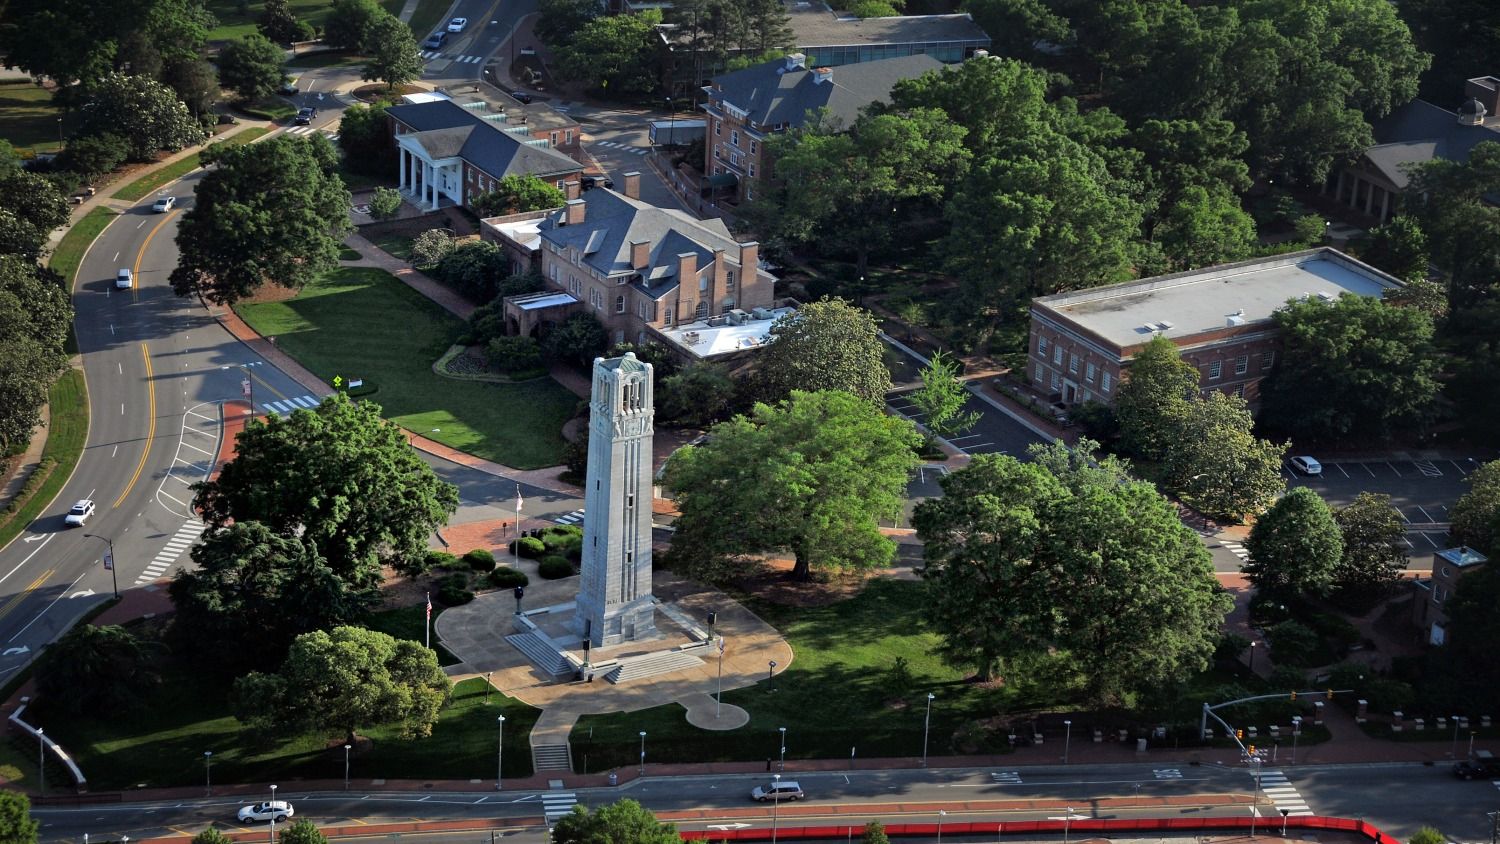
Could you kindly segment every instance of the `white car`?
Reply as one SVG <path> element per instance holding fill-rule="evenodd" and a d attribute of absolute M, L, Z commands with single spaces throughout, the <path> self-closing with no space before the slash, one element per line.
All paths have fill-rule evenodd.
<path fill-rule="evenodd" d="M 447 31 L 451 33 L 459 33 L 463 32 L 467 25 L 467 18 L 457 17 L 450 20 L 447 26 Z"/>
<path fill-rule="evenodd" d="M 796 781 L 774 781 L 765 785 L 754 788 L 751 793 L 751 798 L 759 802 L 768 802 L 773 800 L 779 802 L 783 800 L 794 801 L 803 799 L 805 795 Z"/>
<path fill-rule="evenodd" d="M 133 273 L 131 269 L 127 268 L 121 268 L 117 273 L 115 280 L 115 287 L 118 289 L 129 289 L 133 287 Z"/>
<path fill-rule="evenodd" d="M 1309 476 L 1320 476 L 1322 473 L 1322 467 L 1319 461 L 1310 456 L 1293 456 L 1289 461 L 1292 467 L 1303 474 Z"/>
<path fill-rule="evenodd" d="M 76 502 L 65 517 L 65 524 L 69 526 L 83 526 L 96 510 L 96 505 L 92 500 L 83 499 Z"/>
<path fill-rule="evenodd" d="M 283 822 L 294 815 L 293 805 L 286 801 L 268 801 L 241 808 L 238 812 L 237 819 L 244 823 L 263 821 Z"/>
<path fill-rule="evenodd" d="M 175 206 L 177 201 L 175 196 L 165 196 L 158 199 L 153 206 L 153 211 L 157 213 L 164 213 L 172 210 Z"/>

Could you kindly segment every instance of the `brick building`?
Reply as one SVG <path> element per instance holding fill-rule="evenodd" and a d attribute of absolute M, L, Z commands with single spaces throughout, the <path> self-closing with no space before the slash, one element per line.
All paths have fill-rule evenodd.
<path fill-rule="evenodd" d="M 1413 621 L 1421 630 L 1426 641 L 1433 645 L 1442 645 L 1446 642 L 1448 621 L 1445 610 L 1445 603 L 1451 599 L 1460 580 L 1487 564 L 1487 557 L 1474 549 L 1464 546 L 1440 551 L 1435 554 L 1430 578 L 1418 578 L 1412 582 L 1417 595 L 1413 608 Z"/>
<path fill-rule="evenodd" d="M 1136 352 L 1155 335 L 1165 336 L 1177 345 L 1183 358 L 1199 370 L 1201 391 L 1217 390 L 1244 397 L 1253 407 L 1258 405 L 1258 382 L 1273 370 L 1280 344 L 1271 315 L 1291 299 L 1313 297 L 1334 301 L 1343 293 L 1378 297 L 1401 285 L 1397 279 L 1331 248 L 1322 247 L 1261 259 L 1036 298 L 1032 301 L 1027 374 L 1033 386 L 1057 404 L 1069 406 L 1092 400 L 1111 403 L 1123 373 Z"/>

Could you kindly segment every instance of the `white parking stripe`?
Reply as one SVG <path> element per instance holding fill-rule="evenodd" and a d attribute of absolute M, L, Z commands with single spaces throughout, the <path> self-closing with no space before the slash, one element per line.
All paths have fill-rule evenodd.
<path fill-rule="evenodd" d="M 1343 468 L 1340 464 L 1332 464 L 1337 468 L 1338 468 L 1341 473 L 1343 473 L 1346 478 L 1350 477 L 1349 473 L 1345 470 Z"/>

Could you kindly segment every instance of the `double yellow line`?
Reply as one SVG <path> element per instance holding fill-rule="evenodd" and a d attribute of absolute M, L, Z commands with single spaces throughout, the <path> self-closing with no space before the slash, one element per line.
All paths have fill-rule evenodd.
<path fill-rule="evenodd" d="M 140 288 L 140 278 L 141 264 L 145 253 L 151 241 L 160 230 L 170 221 L 177 212 L 175 209 L 169 212 L 156 224 L 143 241 L 133 266 L 133 274 L 136 282 L 132 287 L 133 302 L 139 302 L 138 292 Z"/>
<path fill-rule="evenodd" d="M 0 608 L 0 621 L 6 617 L 20 605 L 29 594 L 44 584 L 57 570 L 49 569 L 40 574 L 32 583 L 12 597 Z"/>
<path fill-rule="evenodd" d="M 114 503 L 113 507 L 118 508 L 124 501 L 143 471 L 153 443 L 156 422 L 155 401 L 155 388 L 151 358 L 145 343 L 141 343 L 140 347 L 144 363 L 146 380 L 148 391 L 148 431 L 146 437 L 146 442 L 139 462 L 129 482 Z"/>

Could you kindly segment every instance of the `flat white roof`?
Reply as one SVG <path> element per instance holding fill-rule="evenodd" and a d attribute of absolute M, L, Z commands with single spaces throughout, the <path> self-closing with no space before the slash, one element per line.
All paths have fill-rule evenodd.
<path fill-rule="evenodd" d="M 493 225 L 496 230 L 528 250 L 535 250 L 540 248 L 540 237 L 539 228 L 542 218 L 510 222 Z"/>
<path fill-rule="evenodd" d="M 1342 292 L 1377 298 L 1402 285 L 1395 278 L 1331 248 L 1324 247 L 1290 254 L 1033 299 L 1033 307 L 1043 312 L 1050 311 L 1122 348 L 1142 344 L 1158 333 L 1178 341 L 1212 331 L 1266 321 L 1290 300 L 1305 297 L 1336 299 Z"/>
<path fill-rule="evenodd" d="M 786 314 L 793 313 L 795 309 L 790 307 L 770 309 L 770 317 L 765 319 L 747 319 L 743 324 L 735 325 L 727 323 L 711 326 L 706 322 L 696 322 L 682 325 L 673 329 L 661 331 L 668 339 L 697 356 L 703 358 L 760 347 L 769 341 L 769 330 L 774 320 Z"/>
<path fill-rule="evenodd" d="M 511 300 L 524 311 L 551 307 L 575 303 L 579 300 L 566 293 L 553 293 L 544 295 L 538 295 L 534 298 L 515 300 Z"/>
<path fill-rule="evenodd" d="M 452 99 L 448 96 L 443 94 L 432 92 L 416 92 L 402 95 L 402 101 L 406 104 L 412 104 L 434 102 Z"/>

